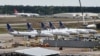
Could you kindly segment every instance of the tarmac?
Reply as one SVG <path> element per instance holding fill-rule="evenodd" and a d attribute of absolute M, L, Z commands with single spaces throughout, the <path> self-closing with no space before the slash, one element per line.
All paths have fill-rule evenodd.
<path fill-rule="evenodd" d="M 93 56 L 100 56 L 100 51 L 93 51 L 93 49 L 89 48 L 74 48 L 62 47 L 62 50 L 58 49 L 61 47 L 42 47 L 45 48 L 55 50 L 60 51 L 60 55 L 85 55 L 90 56 L 88 55 Z M 19 43 L 23 41 L 27 41 L 26 40 L 25 36 L 24 38 L 22 37 L 15 37 L 7 33 L 5 34 L 0 34 L 0 42 L 1 40 L 0 47 L 2 45 L 6 46 L 10 46 L 10 44 L 15 42 L 19 42 Z M 0 53 L 5 53 L 14 52 L 16 50 L 24 49 L 31 48 L 33 47 L 22 46 L 17 47 L 13 48 L 15 47 L 11 48 L 3 49 L 0 49 Z M 10 42 L 10 41 L 7 40 L 14 40 Z"/>

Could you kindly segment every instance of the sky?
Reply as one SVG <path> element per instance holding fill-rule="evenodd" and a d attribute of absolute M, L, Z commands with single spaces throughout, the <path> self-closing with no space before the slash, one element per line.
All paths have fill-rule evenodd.
<path fill-rule="evenodd" d="M 79 0 L 0 0 L 0 5 L 21 5 L 28 6 L 26 5 L 33 6 L 79 6 Z M 100 0 L 81 0 L 82 6 L 96 6 L 100 7 Z"/>

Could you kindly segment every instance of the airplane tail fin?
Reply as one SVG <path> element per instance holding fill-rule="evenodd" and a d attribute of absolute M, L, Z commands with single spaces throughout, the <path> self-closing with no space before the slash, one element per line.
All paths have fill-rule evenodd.
<path fill-rule="evenodd" d="M 14 31 L 8 23 L 7 24 L 7 29 L 9 32 L 13 32 Z"/>
<path fill-rule="evenodd" d="M 34 30 L 29 22 L 28 24 L 27 22 L 27 29 L 30 31 Z"/>
<path fill-rule="evenodd" d="M 17 9 L 14 9 L 14 14 L 18 13 Z"/>
<path fill-rule="evenodd" d="M 59 28 L 65 28 L 65 26 L 60 20 L 59 23 Z"/>
<path fill-rule="evenodd" d="M 55 29 L 55 26 L 50 22 L 49 21 L 49 25 L 51 29 Z"/>
<path fill-rule="evenodd" d="M 41 23 L 41 28 L 43 29 L 47 29 L 44 23 L 42 21 Z"/>

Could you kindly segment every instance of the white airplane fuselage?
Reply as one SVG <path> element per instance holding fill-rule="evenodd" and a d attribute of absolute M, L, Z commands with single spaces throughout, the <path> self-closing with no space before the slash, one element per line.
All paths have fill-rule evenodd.
<path fill-rule="evenodd" d="M 38 36 L 45 37 L 50 37 L 55 36 L 53 34 L 46 32 L 41 31 L 39 34 L 36 29 L 35 31 L 34 29 L 34 31 L 22 32 L 18 31 L 10 32 L 10 34 L 20 36 L 27 36 L 34 37 Z"/>
<path fill-rule="evenodd" d="M 50 34 L 58 35 L 69 36 L 70 34 L 68 32 L 60 30 L 61 29 L 48 29 L 46 30 L 42 30 L 45 32 L 52 33 Z"/>
<path fill-rule="evenodd" d="M 33 13 L 15 13 L 16 16 L 23 16 L 30 17 L 35 16 L 39 16 L 39 14 Z"/>
<path fill-rule="evenodd" d="M 12 32 L 8 32 L 12 35 L 19 36 L 28 36 L 35 37 L 39 34 L 35 31 L 33 32 L 24 32 L 18 31 L 14 31 Z"/>
<path fill-rule="evenodd" d="M 79 32 L 73 29 L 64 28 L 59 30 L 65 31 L 71 34 L 79 34 Z"/>

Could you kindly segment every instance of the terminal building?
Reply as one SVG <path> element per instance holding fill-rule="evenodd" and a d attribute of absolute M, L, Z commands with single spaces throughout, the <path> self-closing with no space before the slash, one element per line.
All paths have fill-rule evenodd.
<path fill-rule="evenodd" d="M 60 13 L 56 14 L 53 14 L 53 17 L 60 17 L 73 18 L 81 18 L 82 17 L 82 13 Z M 88 19 L 89 18 L 99 17 L 98 16 L 98 14 L 96 13 L 91 13 L 85 12 L 87 13 L 83 13 L 84 18 Z"/>

